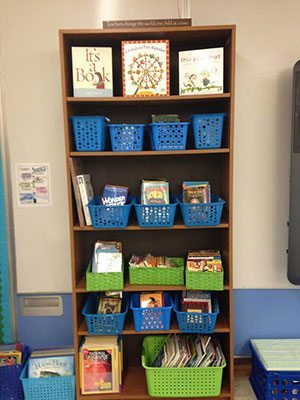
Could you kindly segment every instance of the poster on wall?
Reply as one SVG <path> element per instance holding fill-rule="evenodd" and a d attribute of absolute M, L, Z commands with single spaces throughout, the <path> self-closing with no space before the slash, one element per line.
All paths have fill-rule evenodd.
<path fill-rule="evenodd" d="M 47 163 L 43 163 L 39 164 L 17 164 L 17 201 L 19 207 L 28 207 L 47 206 L 51 206 L 50 179 L 50 165 Z"/>

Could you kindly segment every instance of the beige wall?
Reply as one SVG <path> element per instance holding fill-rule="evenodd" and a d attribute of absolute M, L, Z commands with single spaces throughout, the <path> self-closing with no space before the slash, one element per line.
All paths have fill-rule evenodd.
<path fill-rule="evenodd" d="M 237 27 L 237 56 L 235 154 L 234 226 L 235 232 L 234 252 L 235 274 L 235 287 L 290 287 L 286 279 L 286 261 L 288 205 L 292 67 L 300 55 L 299 37 L 300 33 L 300 4 L 297 0 L 281 1 L 212 0 L 208 3 L 203 1 L 191 0 L 193 25 L 202 25 L 235 23 Z M 66 292 L 71 290 L 67 203 L 58 46 L 58 28 L 99 28 L 103 19 L 165 18 L 178 17 L 177 0 L 134 1 L 130 0 L 56 0 L 43 2 L 36 0 L 0 0 L 0 27 L 6 116 L 12 178 L 15 179 L 15 164 L 26 162 L 50 162 L 53 203 L 51 208 L 21 209 L 16 206 L 16 184 L 12 181 L 18 292 Z"/>

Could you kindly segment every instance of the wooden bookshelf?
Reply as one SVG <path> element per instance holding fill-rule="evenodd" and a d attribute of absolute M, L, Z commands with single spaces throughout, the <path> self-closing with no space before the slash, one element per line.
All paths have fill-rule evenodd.
<path fill-rule="evenodd" d="M 70 231 L 74 336 L 76 371 L 76 398 L 84 400 L 150 400 L 140 355 L 143 336 L 149 334 L 180 333 L 174 314 L 169 331 L 135 332 L 131 311 L 127 316 L 123 332 L 124 346 L 124 377 L 122 390 L 119 394 L 84 395 L 80 394 L 78 367 L 78 347 L 82 337 L 89 334 L 81 312 L 89 293 L 86 289 L 85 272 L 96 240 L 117 240 L 123 242 L 124 256 L 127 261 L 132 253 L 143 254 L 148 251 L 180 257 L 185 256 L 189 249 L 204 248 L 219 248 L 222 252 L 225 281 L 224 291 L 218 293 L 220 312 L 214 332 L 220 339 L 226 360 L 220 398 L 233 400 L 233 366 L 232 251 L 233 143 L 234 110 L 235 42 L 235 25 L 215 26 L 111 30 L 60 30 L 60 43 L 64 120 Z M 80 158 L 87 173 L 91 174 L 95 192 L 99 195 L 104 183 L 118 183 L 130 187 L 131 194 L 135 196 L 139 194 L 141 178 L 163 176 L 169 180 L 171 194 L 178 195 L 183 180 L 209 180 L 213 189 L 226 203 L 221 223 L 216 226 L 190 228 L 184 225 L 178 212 L 175 225 L 171 228 L 141 228 L 132 217 L 128 228 L 105 230 L 79 226 L 69 169 L 69 157 Z M 221 149 L 195 150 L 192 138 L 188 138 L 187 151 L 152 151 L 147 136 L 144 142 L 144 151 L 132 152 L 76 152 L 70 117 L 78 115 L 101 115 L 109 117 L 113 123 L 151 123 L 151 113 L 178 113 L 185 122 L 191 114 L 225 112 L 226 118 Z M 120 44 L 122 40 L 158 39 L 170 39 L 170 69 L 171 96 L 135 98 L 122 97 Z M 114 98 L 73 98 L 71 46 L 109 46 L 113 48 Z M 213 47 L 224 47 L 224 94 L 185 96 L 178 96 L 178 51 Z M 126 279 L 123 292 L 131 293 L 150 290 L 177 291 L 186 290 L 185 286 L 130 285 Z M 204 397 L 208 400 L 217 397 Z"/>

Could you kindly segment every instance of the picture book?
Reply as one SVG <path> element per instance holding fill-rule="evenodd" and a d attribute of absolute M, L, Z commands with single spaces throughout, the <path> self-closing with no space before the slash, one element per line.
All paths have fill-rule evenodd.
<path fill-rule="evenodd" d="M 86 225 L 92 225 L 91 215 L 90 214 L 88 206 L 89 201 L 93 199 L 94 195 L 94 193 L 91 181 L 90 174 L 82 174 L 84 175 L 79 175 L 76 177 L 81 199 L 82 204 L 86 223 Z"/>
<path fill-rule="evenodd" d="M 163 122 L 168 123 L 180 122 L 180 119 L 178 114 L 152 114 L 151 119 L 152 119 L 152 123 L 159 123 Z"/>
<path fill-rule="evenodd" d="M 156 308 L 163 307 L 164 303 L 164 299 L 163 294 L 162 292 L 155 292 L 153 293 L 141 293 L 140 296 L 140 307 L 143 308 Z"/>
<path fill-rule="evenodd" d="M 169 204 L 169 182 L 163 179 L 149 180 L 144 180 L 143 178 L 141 188 L 141 204 L 147 205 L 156 204 Z"/>
<path fill-rule="evenodd" d="M 113 79 L 112 56 L 112 47 L 72 47 L 72 62 L 73 84 L 73 93 L 74 97 L 108 97 L 113 96 Z"/>
<path fill-rule="evenodd" d="M 121 300 L 120 298 L 108 297 L 100 297 L 99 302 L 97 314 L 119 314 L 121 311 Z"/>
<path fill-rule="evenodd" d="M 211 294 L 210 292 L 198 291 L 183 291 L 182 293 L 181 306 L 181 311 L 187 312 L 200 313 L 211 313 L 212 311 L 212 305 Z"/>
<path fill-rule="evenodd" d="M 96 258 L 96 262 L 94 266 L 93 272 L 100 273 L 122 272 L 122 253 L 118 253 L 98 252 Z"/>
<path fill-rule="evenodd" d="M 43 357 L 39 358 L 39 357 L 30 358 L 29 360 L 28 373 L 28 377 L 31 378 L 57 377 L 62 376 L 70 376 L 74 374 L 74 356 L 53 356 L 51 357 Z"/>
<path fill-rule="evenodd" d="M 124 186 L 105 185 L 105 186 L 102 193 L 101 200 L 102 205 L 106 205 L 115 206 L 125 205 L 127 200 L 129 188 Z"/>
<path fill-rule="evenodd" d="M 169 76 L 169 40 L 137 40 L 135 41 L 122 41 L 122 48 L 123 96 L 162 96 L 169 95 L 170 91 Z"/>
<path fill-rule="evenodd" d="M 210 272 L 222 272 L 223 270 L 221 256 L 219 251 L 211 250 L 206 251 L 202 250 L 200 251 L 192 251 L 188 252 L 186 267 L 187 271 Z"/>
<path fill-rule="evenodd" d="M 132 255 L 130 259 L 129 264 L 130 267 L 143 268 L 143 267 L 150 268 L 154 267 L 161 268 L 176 268 L 177 266 L 175 262 L 170 258 L 163 256 L 154 256 L 149 253 L 144 256 L 140 256 Z"/>
<path fill-rule="evenodd" d="M 5 366 L 9 366 L 21 364 L 22 354 L 23 353 L 19 350 L 12 350 L 4 351 L 0 350 L 0 367 Z"/>
<path fill-rule="evenodd" d="M 77 211 L 79 224 L 82 227 L 86 226 L 85 225 L 85 220 L 84 216 L 83 209 L 80 192 L 79 187 L 76 176 L 84 174 L 82 160 L 79 158 L 69 157 L 69 161 L 70 171 L 72 182 L 74 196 L 76 204 Z"/>
<path fill-rule="evenodd" d="M 184 51 L 179 51 L 179 95 L 185 95 L 214 94 L 223 93 L 224 88 L 223 77 L 223 71 L 224 67 L 223 54 L 224 52 L 222 47 L 218 48 L 214 48 Z"/>
<path fill-rule="evenodd" d="M 211 188 L 209 182 L 205 181 L 197 181 L 193 182 L 189 181 L 190 182 L 183 182 L 182 187 L 182 191 L 183 203 L 195 204 L 200 203 L 207 203 L 211 202 Z"/>

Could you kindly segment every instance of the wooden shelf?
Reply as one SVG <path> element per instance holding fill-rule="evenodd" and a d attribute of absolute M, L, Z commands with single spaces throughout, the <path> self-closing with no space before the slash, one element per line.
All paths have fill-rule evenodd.
<path fill-rule="evenodd" d="M 124 157 L 147 156 L 178 156 L 176 155 L 185 156 L 207 154 L 229 154 L 230 151 L 229 148 L 222 148 L 218 149 L 204 149 L 198 150 L 194 149 L 171 151 L 153 151 L 149 150 L 141 151 L 117 152 L 110 151 L 96 152 L 78 152 L 74 151 L 70 152 L 70 157 Z"/>
<path fill-rule="evenodd" d="M 124 287 L 123 291 L 126 292 L 130 292 L 151 291 L 159 291 L 157 290 L 166 291 L 177 291 L 186 290 L 186 289 L 185 285 L 168 286 L 164 285 L 131 285 L 127 282 L 126 281 Z M 87 291 L 86 286 L 86 279 L 85 275 L 83 275 L 76 288 L 76 293 L 91 293 L 94 291 Z M 229 290 L 230 288 L 231 287 L 227 284 L 224 285 L 224 290 Z M 99 292 L 99 290 L 95 290 L 95 292 Z"/>
<path fill-rule="evenodd" d="M 140 334 L 138 335 L 159 334 L 180 333 L 175 315 L 173 314 L 169 330 L 159 331 L 143 331 L 139 332 L 135 330 L 133 320 L 131 315 L 127 316 L 122 334 L 125 335 L 133 335 Z M 230 329 L 227 321 L 226 320 L 224 315 L 220 314 L 217 318 L 217 322 L 216 323 L 214 333 L 229 333 Z M 88 336 L 90 335 L 87 329 L 86 322 L 84 318 L 83 318 L 80 324 L 79 328 L 77 332 L 78 336 Z"/>
<path fill-rule="evenodd" d="M 174 226 L 170 227 L 152 227 L 154 228 L 141 227 L 138 225 L 130 225 L 125 228 L 95 228 L 92 226 L 87 226 L 81 227 L 78 225 L 73 226 L 73 230 L 76 231 L 95 231 L 99 230 L 106 231 L 119 230 L 132 231 L 141 230 L 139 231 L 152 230 L 179 230 L 200 229 L 224 229 L 229 228 L 229 223 L 224 220 L 218 225 L 212 226 L 200 226 L 190 227 L 183 224 L 178 223 L 177 225 L 175 222 Z"/>
<path fill-rule="evenodd" d="M 121 105 L 122 104 L 130 105 L 128 104 L 155 103 L 163 103 L 167 102 L 168 104 L 173 103 L 185 103 L 211 101 L 211 102 L 230 99 L 232 95 L 229 93 L 225 93 L 221 94 L 202 95 L 184 96 L 177 95 L 163 96 L 136 97 L 125 97 L 121 96 L 109 97 L 67 97 L 66 99 L 67 103 L 104 103 L 109 104 L 109 103 Z"/>
<path fill-rule="evenodd" d="M 127 367 L 124 371 L 123 377 L 124 381 L 123 389 L 121 393 L 112 394 L 90 395 L 81 395 L 77 398 L 84 400 L 117 400 L 121 399 L 130 400 L 153 400 L 154 398 L 149 395 L 147 391 L 147 387 L 144 368 L 140 366 L 136 366 L 132 367 Z M 202 399 L 209 400 L 220 398 L 230 398 L 229 383 L 223 378 L 221 393 L 218 397 L 193 398 L 193 400 L 198 400 Z M 162 400 L 156 397 L 155 400 Z M 172 397 L 167 399 L 172 400 Z"/>

